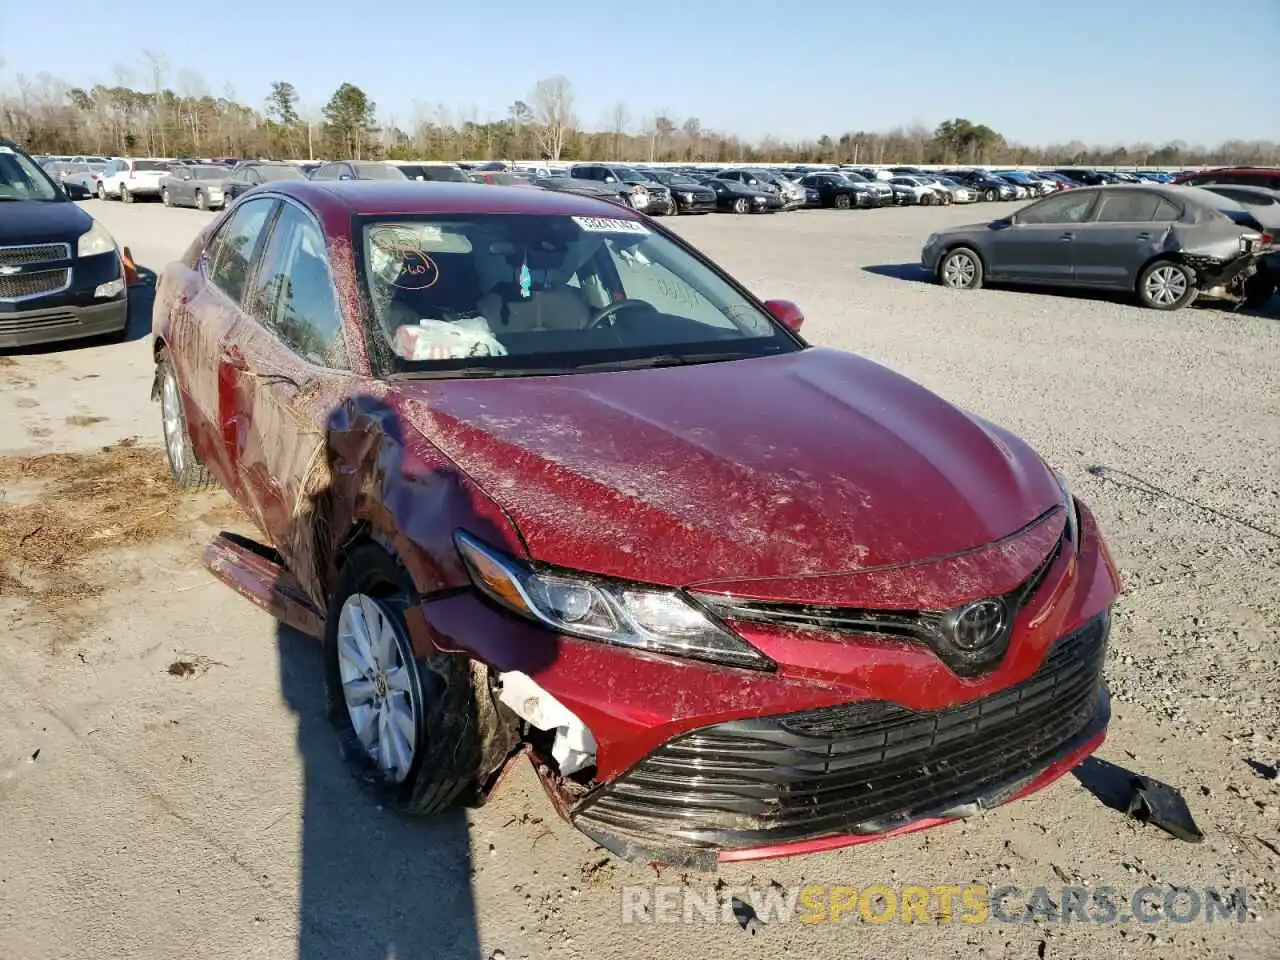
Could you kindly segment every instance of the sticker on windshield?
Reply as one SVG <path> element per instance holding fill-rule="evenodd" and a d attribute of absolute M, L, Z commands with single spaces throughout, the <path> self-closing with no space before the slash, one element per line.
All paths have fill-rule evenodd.
<path fill-rule="evenodd" d="M 638 221 L 608 218 L 573 216 L 572 220 L 583 230 L 588 232 L 609 233 L 622 233 L 644 235 L 650 234 L 648 228 Z"/>

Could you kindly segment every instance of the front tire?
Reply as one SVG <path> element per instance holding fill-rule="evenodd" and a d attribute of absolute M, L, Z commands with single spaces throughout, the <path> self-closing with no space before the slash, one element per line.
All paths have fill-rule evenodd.
<path fill-rule="evenodd" d="M 384 803 L 408 813 L 431 816 L 479 795 L 485 770 L 485 746 L 496 732 L 505 738 L 503 758 L 514 744 L 514 735 L 497 710 L 489 688 L 488 673 L 463 655 L 439 653 L 416 658 L 403 615 L 416 592 L 404 568 L 382 548 L 368 543 L 357 547 L 345 559 L 327 612 L 324 648 L 329 714 L 337 728 L 344 756 Z"/>
<path fill-rule="evenodd" d="M 923 192 L 918 201 L 920 205 L 931 206 L 934 202 L 934 198 L 931 192 Z"/>
<path fill-rule="evenodd" d="M 938 265 L 938 279 L 942 285 L 951 289 L 964 290 L 978 290 L 983 286 L 984 272 L 981 260 L 976 252 L 966 247 L 959 247 L 947 252 Z"/>
<path fill-rule="evenodd" d="M 1150 264 L 1142 271 L 1137 284 L 1138 297 L 1144 307 L 1165 311 L 1178 310 L 1190 303 L 1197 296 L 1194 273 L 1186 265 L 1162 258 Z"/>
<path fill-rule="evenodd" d="M 851 201 L 849 195 L 845 194 L 839 194 L 834 199 L 834 205 L 837 209 L 846 210 L 850 209 L 851 205 Z"/>
<path fill-rule="evenodd" d="M 174 369 L 166 353 L 162 353 L 157 363 L 157 375 L 159 383 L 163 433 L 167 457 L 173 482 L 179 487 L 187 489 L 210 489 L 217 486 L 217 482 L 198 458 L 192 445 Z"/>
<path fill-rule="evenodd" d="M 987 189 L 984 194 L 984 199 L 988 202 L 996 202 L 999 198 L 999 192 L 994 189 Z"/>
<path fill-rule="evenodd" d="M 208 211 L 209 208 L 207 198 L 203 191 L 196 191 L 196 206 L 199 211 Z"/>
<path fill-rule="evenodd" d="M 106 190 L 103 184 L 100 181 L 97 187 L 97 195 L 99 200 L 106 201 L 108 197 Z"/>
<path fill-rule="evenodd" d="M 750 213 L 751 203 L 745 198 L 737 198 L 733 204 L 733 212 L 736 214 L 746 214 Z"/>
<path fill-rule="evenodd" d="M 166 207 L 172 207 L 172 202 L 170 193 L 168 189 L 164 188 L 161 193 L 162 204 Z"/>
<path fill-rule="evenodd" d="M 128 190 L 123 184 L 120 189 L 120 198 L 123 203 L 132 203 L 134 199 L 133 195 Z"/>

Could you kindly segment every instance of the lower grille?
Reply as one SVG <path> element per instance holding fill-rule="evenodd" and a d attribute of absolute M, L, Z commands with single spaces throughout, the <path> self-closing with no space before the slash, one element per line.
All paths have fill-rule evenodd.
<path fill-rule="evenodd" d="M 53 293 L 66 289 L 70 282 L 70 269 L 59 269 L 29 272 L 10 276 L 0 276 L 0 300 L 20 300 Z"/>
<path fill-rule="evenodd" d="M 12 319 L 0 312 L 0 335 L 18 334 L 35 330 L 53 329 L 75 325 L 79 322 L 77 317 L 74 313 L 66 312 L 58 312 Z"/>
<path fill-rule="evenodd" d="M 1111 624 L 1106 612 L 1055 643 L 1040 670 L 1024 682 L 977 701 L 934 712 L 918 712 L 884 701 L 865 702 L 787 715 L 723 723 L 686 734 L 666 744 L 621 777 L 589 796 L 574 814 L 575 823 L 588 834 L 621 837 L 637 848 L 739 848 L 784 843 L 831 835 L 880 832 L 975 800 L 985 807 L 997 804 L 1069 749 L 1096 733 L 1107 721 L 1107 702 L 1101 674 Z"/>

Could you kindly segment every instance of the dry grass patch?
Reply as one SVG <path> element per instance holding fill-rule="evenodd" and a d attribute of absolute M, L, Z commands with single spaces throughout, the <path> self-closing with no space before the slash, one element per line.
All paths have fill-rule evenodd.
<path fill-rule="evenodd" d="M 197 517 L 216 524 L 238 513 L 224 497 L 206 505 L 173 486 L 163 449 L 140 446 L 130 438 L 91 453 L 56 453 L 23 457 L 0 457 L 0 485 L 7 493 L 0 505 L 0 598 L 30 600 L 62 616 L 71 605 L 99 596 L 117 581 L 107 580 L 87 562 L 109 550 L 181 539 L 191 531 L 187 519 Z"/>

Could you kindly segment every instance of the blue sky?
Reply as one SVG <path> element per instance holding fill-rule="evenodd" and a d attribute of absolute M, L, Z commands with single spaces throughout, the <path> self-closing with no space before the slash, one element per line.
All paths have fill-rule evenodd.
<path fill-rule="evenodd" d="M 249 3 L 130 0 L 118 8 L 93 0 L 64 0 L 52 5 L 20 0 L 0 0 L 0 87 L 13 89 L 16 74 L 52 73 L 74 84 L 113 83 L 118 65 L 130 71 L 135 86 L 150 86 L 143 50 L 162 51 L 170 65 L 169 86 L 180 89 L 180 71 L 200 78 L 208 91 L 260 104 L 272 79 L 294 82 L 307 104 L 320 105 L 342 81 L 354 82 L 376 101 L 381 115 L 408 124 L 414 100 L 496 120 L 541 77 L 562 72 L 575 84 L 577 114 L 587 126 L 605 127 L 613 103 L 626 101 L 634 124 L 660 111 L 747 136 L 806 137 L 967 117 L 1020 142 L 1216 142 L 1231 138 L 1280 138 L 1280 0 L 1058 0 L 1050 4 L 1001 0 L 885 2 L 739 0 L 705 5 L 669 0 L 605 4 L 599 17 L 576 13 L 583 4 L 555 3 L 573 15 L 539 15 L 534 0 L 495 0 L 411 3 L 400 0 L 255 0 Z"/>

